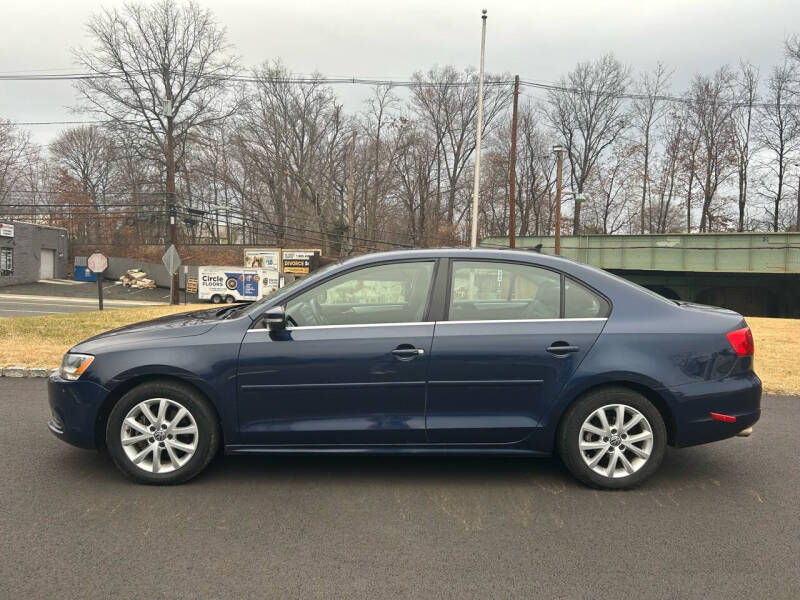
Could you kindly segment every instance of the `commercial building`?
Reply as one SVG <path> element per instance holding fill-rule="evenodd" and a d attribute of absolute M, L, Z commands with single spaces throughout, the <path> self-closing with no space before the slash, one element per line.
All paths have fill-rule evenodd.
<path fill-rule="evenodd" d="M 67 245 L 68 241 L 66 229 L 16 221 L 1 221 L 0 226 L 0 287 L 17 284 L 28 283 L 44 279 L 63 278 L 67 276 Z"/>

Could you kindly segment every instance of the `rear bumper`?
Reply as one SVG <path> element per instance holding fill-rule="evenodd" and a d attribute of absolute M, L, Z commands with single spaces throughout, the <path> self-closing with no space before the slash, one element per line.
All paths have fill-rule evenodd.
<path fill-rule="evenodd" d="M 675 408 L 675 430 L 674 447 L 684 447 L 716 441 L 732 437 L 757 422 L 760 417 L 760 404 L 762 388 L 760 379 L 752 372 L 744 375 L 726 378 L 722 380 L 705 382 L 680 386 L 671 390 L 676 401 Z M 737 419 L 731 423 L 711 419 L 711 412 L 732 416 Z"/>
<path fill-rule="evenodd" d="M 51 414 L 48 427 L 55 436 L 70 444 L 84 448 L 92 448 L 96 446 L 94 433 L 95 425 L 99 409 L 108 392 L 101 386 L 90 381 L 68 381 L 61 378 L 58 374 L 54 372 L 48 380 L 48 398 Z"/>

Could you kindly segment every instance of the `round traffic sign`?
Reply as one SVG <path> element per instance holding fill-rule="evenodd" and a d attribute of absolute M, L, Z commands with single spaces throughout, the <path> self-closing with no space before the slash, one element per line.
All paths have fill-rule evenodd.
<path fill-rule="evenodd" d="M 101 253 L 94 253 L 89 256 L 87 261 L 87 265 L 90 270 L 95 273 L 100 273 L 106 270 L 108 266 L 108 260 L 106 256 Z"/>

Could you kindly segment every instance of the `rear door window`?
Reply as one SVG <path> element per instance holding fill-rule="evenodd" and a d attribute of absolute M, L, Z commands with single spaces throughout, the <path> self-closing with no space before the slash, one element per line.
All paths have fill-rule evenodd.
<path fill-rule="evenodd" d="M 560 317 L 560 274 L 537 266 L 487 261 L 453 261 L 448 319 L 452 321 L 506 320 L 537 319 L 556 319 Z"/>

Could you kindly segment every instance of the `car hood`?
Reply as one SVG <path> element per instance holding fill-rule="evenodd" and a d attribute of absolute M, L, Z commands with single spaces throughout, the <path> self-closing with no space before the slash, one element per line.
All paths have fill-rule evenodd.
<path fill-rule="evenodd" d="M 193 336 L 204 334 L 221 321 L 216 313 L 220 310 L 215 308 L 168 315 L 154 319 L 124 326 L 104 332 L 84 340 L 71 349 L 71 351 L 93 353 L 107 346 L 147 340 Z"/>

